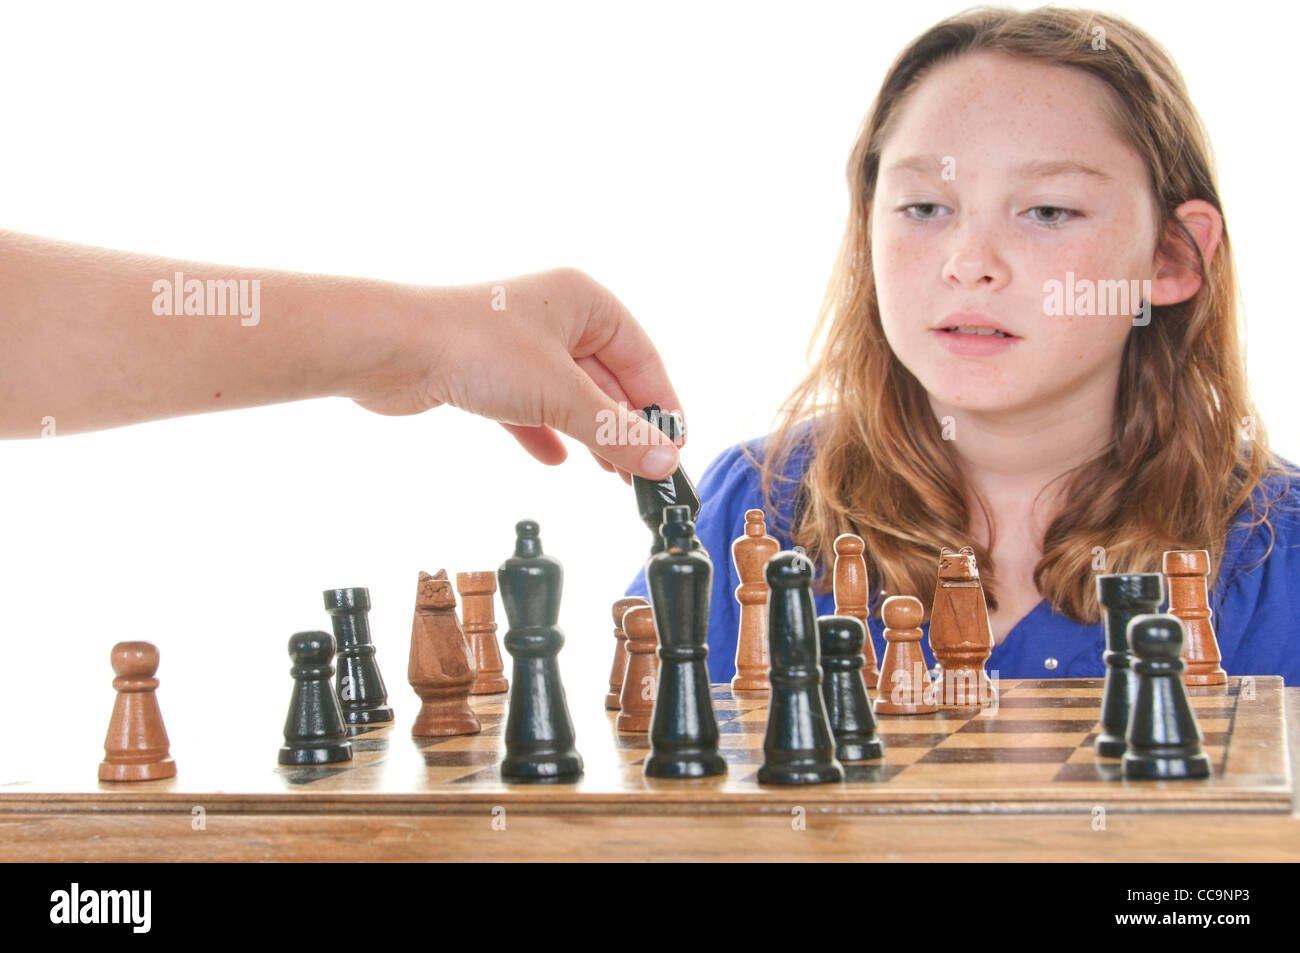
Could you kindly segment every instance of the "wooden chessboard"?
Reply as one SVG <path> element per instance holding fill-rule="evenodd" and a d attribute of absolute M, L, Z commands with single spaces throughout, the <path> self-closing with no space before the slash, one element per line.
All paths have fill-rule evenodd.
<path fill-rule="evenodd" d="M 1144 812 L 1290 812 L 1294 783 L 1287 755 L 1281 678 L 1262 677 L 1189 690 L 1213 765 L 1213 777 L 1205 781 L 1133 782 L 1121 779 L 1119 762 L 1093 753 L 1102 688 L 1102 680 L 1002 680 L 997 710 L 943 709 L 932 715 L 879 717 L 886 750 L 883 760 L 846 766 L 846 783 L 795 787 L 759 786 L 755 777 L 761 762 L 767 712 L 765 695 L 737 697 L 725 686 L 714 686 L 713 699 L 729 771 L 725 777 L 686 781 L 645 779 L 641 766 L 650 746 L 646 733 L 619 733 L 598 698 L 569 699 L 586 773 L 574 784 L 505 784 L 499 776 L 507 695 L 479 696 L 472 703 L 484 727 L 481 734 L 434 739 L 412 739 L 407 722 L 355 734 L 352 763 L 318 767 L 277 767 L 275 743 L 234 749 L 238 757 L 204 760 L 177 752 L 177 778 L 141 783 L 97 783 L 94 761 L 63 777 L 0 781 L 0 814 L 40 812 L 190 813 L 197 804 L 210 814 L 284 814 L 489 813 L 494 809 L 575 814 L 790 813 L 792 803 L 825 813 L 1025 813 L 1088 809 L 1094 806 Z"/>

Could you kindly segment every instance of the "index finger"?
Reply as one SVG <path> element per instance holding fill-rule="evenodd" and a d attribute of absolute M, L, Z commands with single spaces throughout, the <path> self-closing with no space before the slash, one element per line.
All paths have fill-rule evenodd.
<path fill-rule="evenodd" d="M 593 304 L 587 327 L 572 353 L 575 358 L 594 356 L 612 376 L 635 410 L 657 403 L 664 411 L 682 411 L 681 404 L 661 358 L 645 330 L 614 295 L 602 287 Z"/>

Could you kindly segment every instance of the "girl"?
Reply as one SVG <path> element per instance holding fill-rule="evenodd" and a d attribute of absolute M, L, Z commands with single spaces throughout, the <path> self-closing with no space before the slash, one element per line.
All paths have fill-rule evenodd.
<path fill-rule="evenodd" d="M 844 531 L 862 535 L 872 592 L 870 633 L 879 659 L 885 649 L 878 607 L 886 596 L 907 594 L 932 602 L 940 547 L 975 547 L 996 645 L 987 668 L 1003 677 L 1100 677 L 1104 641 L 1095 591 L 1097 572 L 1159 572 L 1166 549 L 1208 549 L 1212 558 L 1211 605 L 1224 667 L 1231 674 L 1279 674 L 1300 680 L 1300 651 L 1292 647 L 1300 601 L 1296 473 L 1270 451 L 1250 400 L 1239 334 L 1234 266 L 1206 135 L 1170 56 L 1132 23 L 1090 11 L 1045 8 L 1027 12 L 981 8 L 947 19 L 917 38 L 892 64 L 847 164 L 851 206 L 847 228 L 813 339 L 825 335 L 810 373 L 786 401 L 773 434 L 725 452 L 701 477 L 697 532 L 715 561 L 708 658 L 713 681 L 733 674 L 738 617 L 730 542 L 743 533 L 745 509 L 764 506 L 770 531 L 785 548 L 801 545 L 818 566 L 817 611 L 829 614 L 833 539 Z M 628 592 L 645 594 L 643 575 Z"/>

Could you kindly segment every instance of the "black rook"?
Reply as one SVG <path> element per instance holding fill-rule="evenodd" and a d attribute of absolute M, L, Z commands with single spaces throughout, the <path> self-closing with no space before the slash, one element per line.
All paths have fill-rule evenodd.
<path fill-rule="evenodd" d="M 337 646 L 337 666 L 336 689 L 344 718 L 348 725 L 362 726 L 386 724 L 394 720 L 393 710 L 387 704 L 387 692 L 377 665 L 368 623 L 368 615 L 371 605 L 368 589 L 364 588 L 327 589 L 323 594 L 325 608 L 330 615 Z"/>
<path fill-rule="evenodd" d="M 1164 594 L 1163 580 L 1161 574 L 1119 574 L 1101 575 L 1096 580 L 1098 599 L 1104 613 L 1106 647 L 1103 657 L 1106 667 L 1100 723 L 1102 728 L 1095 742 L 1096 754 L 1107 757 L 1122 757 L 1126 748 L 1125 737 L 1136 688 L 1136 676 L 1132 668 L 1132 658 L 1126 629 L 1133 616 L 1157 613 Z"/>

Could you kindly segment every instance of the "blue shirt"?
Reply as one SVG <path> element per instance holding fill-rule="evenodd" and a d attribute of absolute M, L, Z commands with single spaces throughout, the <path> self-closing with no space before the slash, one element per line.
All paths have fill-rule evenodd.
<path fill-rule="evenodd" d="M 1267 527 L 1249 527 L 1249 511 L 1240 513 L 1227 539 L 1218 582 L 1210 594 L 1210 606 L 1223 666 L 1229 675 L 1282 675 L 1287 685 L 1300 685 L 1300 475 L 1287 463 L 1290 474 L 1270 477 L 1257 492 L 1269 494 L 1273 547 Z M 710 680 L 727 683 L 734 674 L 740 608 L 733 594 L 740 582 L 731 554 L 731 543 L 744 532 L 746 510 L 762 507 L 761 473 L 739 444 L 713 460 L 696 486 L 702 501 L 696 524 L 697 535 L 711 556 L 714 570 L 708 634 Z M 987 668 L 1001 678 L 1103 677 L 1104 626 L 1080 624 L 1056 612 L 1044 598 L 993 649 Z M 868 622 L 878 661 L 884 653 L 883 625 L 876 610 Z M 793 479 L 801 477 L 808 463 L 808 456 L 794 453 L 784 474 Z M 814 596 L 818 616 L 834 613 L 833 593 Z M 628 595 L 647 596 L 644 568 L 626 591 Z M 768 533 L 777 539 L 783 550 L 792 548 L 789 538 L 769 523 Z M 922 646 L 928 666 L 933 667 L 926 624 Z M 790 502 L 787 495 L 780 524 L 790 526 Z M 747 443 L 753 455 L 761 458 L 762 438 Z M 933 593 L 915 594 L 928 603 Z"/>

